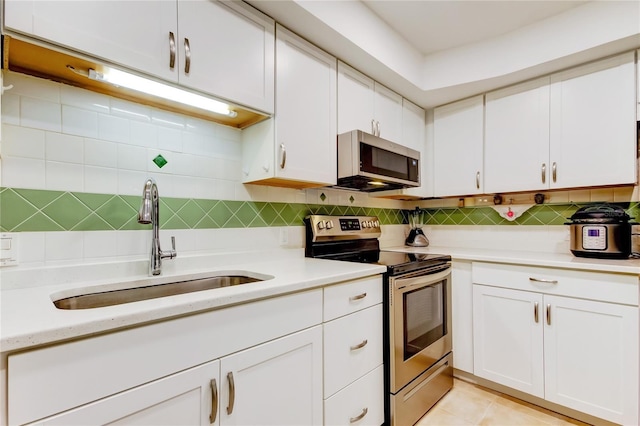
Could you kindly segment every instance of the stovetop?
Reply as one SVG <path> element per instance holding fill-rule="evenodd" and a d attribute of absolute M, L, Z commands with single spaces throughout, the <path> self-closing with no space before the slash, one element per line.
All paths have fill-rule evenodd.
<path fill-rule="evenodd" d="M 383 250 L 379 252 L 379 259 L 375 263 L 387 266 L 388 271 L 391 275 L 395 275 L 433 267 L 442 265 L 451 261 L 451 255 L 435 254 L 431 253 L 427 254 L 410 253 L 387 251 Z"/>

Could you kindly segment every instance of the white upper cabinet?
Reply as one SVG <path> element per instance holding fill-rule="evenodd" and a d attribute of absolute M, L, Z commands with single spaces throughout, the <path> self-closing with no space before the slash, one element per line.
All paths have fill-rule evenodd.
<path fill-rule="evenodd" d="M 436 197 L 443 196 L 466 195 L 483 193 L 483 147 L 484 105 L 483 94 L 475 97 L 439 107 L 434 109 L 434 193 Z"/>
<path fill-rule="evenodd" d="M 402 131 L 403 103 L 401 96 L 376 82 L 358 71 L 339 61 L 338 66 L 338 134 L 348 132 L 356 129 L 368 133 L 377 135 L 392 142 L 404 144 L 402 140 Z"/>
<path fill-rule="evenodd" d="M 551 76 L 550 96 L 551 100 L 550 127 L 550 155 L 551 171 L 550 188 L 563 188 L 636 183 L 636 152 L 637 138 L 636 131 L 635 66 L 634 51 L 615 57 L 589 64 Z"/>
<path fill-rule="evenodd" d="M 486 193 L 512 192 L 526 190 L 541 190 L 549 187 L 549 117 L 549 78 L 545 77 L 519 85 L 486 94 L 485 119 L 484 162 L 484 189 Z"/>
<path fill-rule="evenodd" d="M 102 0 L 82 2 L 76 1 L 37 1 L 7 0 L 5 4 L 5 27 L 11 31 L 25 34 L 92 56 L 109 63 L 144 73 L 268 113 L 273 113 L 274 95 L 273 90 L 274 21 L 242 2 L 196 1 L 131 1 L 116 3 Z"/>
<path fill-rule="evenodd" d="M 274 106 L 274 21 L 246 4 L 241 2 L 231 2 L 178 0 L 179 51 L 181 60 L 179 81 L 181 85 L 215 94 L 220 97 L 272 114 Z M 187 60 L 189 65 L 187 73 Z"/>
<path fill-rule="evenodd" d="M 301 188 L 305 187 L 335 185 L 337 177 L 336 120 L 336 58 L 314 46 L 282 27 L 277 26 L 276 57 L 276 112 L 274 118 L 252 126 L 243 131 L 243 171 L 245 183 L 260 183 Z"/>

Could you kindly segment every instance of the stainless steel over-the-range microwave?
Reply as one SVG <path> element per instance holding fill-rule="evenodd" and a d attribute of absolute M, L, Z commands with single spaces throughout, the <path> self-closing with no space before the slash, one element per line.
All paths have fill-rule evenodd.
<path fill-rule="evenodd" d="M 416 187 L 420 185 L 420 152 L 359 130 L 355 130 L 338 135 L 337 148 L 338 166 L 337 187 L 370 192 L 411 187 Z"/>

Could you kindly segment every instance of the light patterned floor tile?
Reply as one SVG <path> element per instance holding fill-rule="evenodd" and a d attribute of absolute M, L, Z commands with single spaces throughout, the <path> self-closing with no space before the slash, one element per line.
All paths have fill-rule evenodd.
<path fill-rule="evenodd" d="M 436 406 L 432 409 L 424 416 L 419 420 L 416 426 L 473 426 L 473 424 L 442 409 Z"/>

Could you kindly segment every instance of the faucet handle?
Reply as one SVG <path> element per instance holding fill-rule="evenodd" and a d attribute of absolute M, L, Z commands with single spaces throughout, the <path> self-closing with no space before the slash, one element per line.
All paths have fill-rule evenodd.
<path fill-rule="evenodd" d="M 172 249 L 175 253 L 176 249 L 175 240 L 175 236 L 171 236 L 171 241 Z"/>
<path fill-rule="evenodd" d="M 173 258 L 177 257 L 176 247 L 175 242 L 175 237 L 171 235 L 171 241 L 172 249 L 165 252 L 166 251 L 161 251 L 160 253 L 160 257 L 163 258 L 173 259 Z"/>

